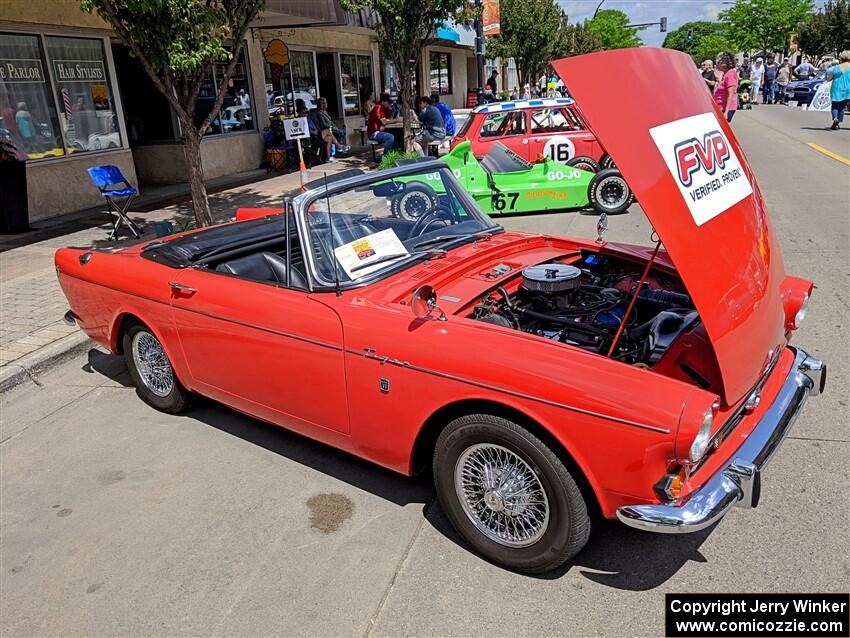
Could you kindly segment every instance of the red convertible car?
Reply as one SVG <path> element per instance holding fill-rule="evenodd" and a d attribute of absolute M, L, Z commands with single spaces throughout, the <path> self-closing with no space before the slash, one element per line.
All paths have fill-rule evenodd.
<path fill-rule="evenodd" d="M 554 62 L 627 179 L 659 236 L 649 248 L 505 231 L 484 215 L 438 159 L 328 182 L 285 203 L 284 212 L 174 236 L 110 254 L 69 248 L 56 252 L 57 274 L 70 304 L 69 319 L 114 353 L 123 353 L 141 398 L 162 411 L 182 411 L 194 392 L 408 475 L 431 467 L 440 502 L 454 527 L 481 555 L 517 571 L 540 572 L 556 568 L 586 545 L 594 512 L 640 529 L 670 533 L 704 530 L 737 506 L 754 507 L 760 502 L 762 470 L 778 448 L 808 397 L 824 390 L 826 367 L 789 341 L 804 316 L 813 283 L 785 273 L 778 243 L 759 188 L 737 141 L 684 54 L 662 48 L 599 53 Z M 415 218 L 392 215 L 391 199 L 418 181 L 440 184 L 439 206 Z M 630 80 L 598 89 L 597 79 L 613 67 Z M 653 106 L 622 118 L 618 106 L 635 98 Z"/>

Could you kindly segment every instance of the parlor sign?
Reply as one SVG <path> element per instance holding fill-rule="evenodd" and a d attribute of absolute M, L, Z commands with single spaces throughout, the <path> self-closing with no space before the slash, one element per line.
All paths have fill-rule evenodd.
<path fill-rule="evenodd" d="M 0 58 L 0 82 L 7 83 L 45 83 L 45 78 L 44 72 L 40 60 L 36 59 L 18 59 Z"/>

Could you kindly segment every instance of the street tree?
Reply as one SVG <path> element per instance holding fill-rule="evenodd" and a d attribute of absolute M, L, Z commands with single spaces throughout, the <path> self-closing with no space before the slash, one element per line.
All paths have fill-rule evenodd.
<path fill-rule="evenodd" d="M 554 0 L 500 0 L 500 35 L 488 38 L 487 45 L 487 56 L 491 58 L 514 59 L 520 79 L 521 84 L 530 83 L 537 73 L 551 61 L 567 54 L 569 43 L 565 40 L 566 16 Z"/>
<path fill-rule="evenodd" d="M 374 28 L 384 56 L 395 68 L 399 81 L 399 92 L 403 121 L 404 139 L 409 139 L 410 126 L 409 113 L 412 102 L 411 87 L 411 80 L 419 64 L 423 47 L 433 38 L 439 25 L 452 18 L 459 19 L 466 17 L 467 3 L 463 0 L 340 0 L 341 7 L 348 11 L 370 10 L 377 18 L 377 23 Z"/>
<path fill-rule="evenodd" d="M 81 0 L 81 8 L 87 12 L 94 11 L 112 27 L 116 35 L 130 50 L 142 66 L 154 85 L 168 102 L 180 122 L 181 138 L 196 222 L 200 228 L 212 224 L 204 177 L 201 153 L 201 140 L 219 113 L 238 58 L 244 44 L 243 39 L 248 26 L 265 4 L 265 0 Z M 201 89 L 216 63 L 224 63 L 221 82 L 211 108 L 203 117 L 198 117 L 197 106 Z"/>
<path fill-rule="evenodd" d="M 606 50 L 623 48 L 638 47 L 642 45 L 642 41 L 638 34 L 639 28 L 628 28 L 629 18 L 627 14 L 622 11 L 611 9 L 598 11 L 596 16 L 584 23 L 588 30 L 599 35 L 602 42 L 602 48 Z"/>
<path fill-rule="evenodd" d="M 790 37 L 800 23 L 813 9 L 813 0 L 739 0 L 734 4 L 720 13 L 719 18 L 726 27 L 730 41 L 739 49 L 744 50 L 758 49 L 766 53 L 773 51 L 787 51 Z"/>
<path fill-rule="evenodd" d="M 562 57 L 566 57 L 585 54 L 603 50 L 603 46 L 602 39 L 599 34 L 590 30 L 585 23 L 566 24 L 557 34 L 561 41 L 557 47 Z"/>
<path fill-rule="evenodd" d="M 663 42 L 662 46 L 688 53 L 698 63 L 706 59 L 714 60 L 719 52 L 733 48 L 725 34 L 723 25 L 708 21 L 696 21 L 686 23 L 674 30 L 667 33 Z"/>
<path fill-rule="evenodd" d="M 797 42 L 802 51 L 816 59 L 828 53 L 836 54 L 850 45 L 850 0 L 827 0 L 822 10 L 807 16 L 798 24 L 797 37 Z"/>

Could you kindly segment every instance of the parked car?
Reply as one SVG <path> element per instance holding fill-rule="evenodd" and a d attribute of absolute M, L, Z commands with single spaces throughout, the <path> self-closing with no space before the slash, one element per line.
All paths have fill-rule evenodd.
<path fill-rule="evenodd" d="M 610 168 L 613 162 L 589 129 L 572 98 L 542 98 L 528 100 L 492 103 L 479 106 L 473 109 L 452 141 L 452 148 L 468 140 L 476 157 L 481 158 L 486 155 L 495 142 L 499 142 L 526 160 L 533 163 L 545 158 L 595 172 L 600 168 Z"/>
<path fill-rule="evenodd" d="M 70 248 L 57 250 L 55 268 L 71 308 L 66 317 L 115 354 L 123 354 L 140 398 L 162 411 L 181 412 L 196 393 L 408 475 L 432 467 L 437 494 L 449 520 L 474 550 L 511 569 L 534 573 L 553 569 L 576 554 L 588 541 L 593 512 L 648 531 L 679 533 L 706 529 L 736 506 L 755 507 L 762 492 L 761 474 L 809 397 L 824 390 L 826 365 L 788 342 L 804 317 L 813 283 L 784 273 L 780 248 L 755 179 L 729 126 L 720 118 L 688 55 L 665 49 L 631 49 L 581 56 L 553 62 L 624 173 L 660 239 L 650 247 L 505 231 L 485 215 L 443 162 L 436 160 L 324 182 L 297 196 L 283 211 L 241 211 L 238 222 L 176 235 L 112 253 Z M 411 220 L 394 214 L 390 199 L 400 187 L 440 181 L 439 208 Z M 627 83 L 597 83 L 610 68 L 641 68 Z M 629 99 L 654 107 L 612 118 Z"/>
<path fill-rule="evenodd" d="M 441 159 L 446 163 L 460 183 L 472 196 L 480 208 L 491 215 L 559 211 L 592 207 L 598 212 L 612 215 L 624 213 L 635 199 L 625 180 L 616 168 L 603 169 L 597 173 L 583 170 L 545 158 L 543 162 L 531 164 L 498 142 L 492 145 L 486 155 L 479 161 L 471 152 L 471 143 L 467 140 L 457 145 Z M 414 218 L 440 207 L 441 182 L 437 179 L 434 183 L 422 182 L 400 190 L 390 202 L 399 215 Z M 396 163 L 402 165 L 411 160 L 401 160 Z"/>
<path fill-rule="evenodd" d="M 810 104 L 818 88 L 825 80 L 825 72 L 820 72 L 815 77 L 805 80 L 795 80 L 790 82 L 786 89 L 786 96 L 788 100 L 793 100 L 802 105 L 806 105 Z"/>

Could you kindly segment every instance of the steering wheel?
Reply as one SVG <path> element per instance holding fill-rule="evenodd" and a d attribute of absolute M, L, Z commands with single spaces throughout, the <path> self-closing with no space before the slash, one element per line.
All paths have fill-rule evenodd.
<path fill-rule="evenodd" d="M 409 236 L 410 238 L 422 236 L 432 224 L 439 222 L 446 226 L 452 225 L 449 221 L 443 218 L 443 215 L 447 214 L 447 211 L 433 210 L 421 215 L 416 221 L 411 229 Z"/>

